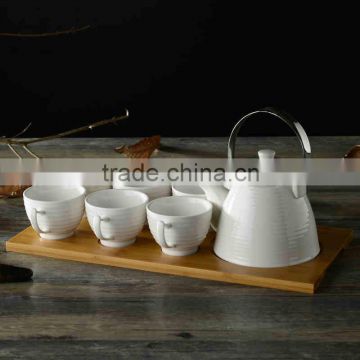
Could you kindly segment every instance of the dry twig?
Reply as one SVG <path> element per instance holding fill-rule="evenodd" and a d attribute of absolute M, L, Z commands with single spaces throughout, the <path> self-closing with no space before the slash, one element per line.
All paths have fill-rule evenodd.
<path fill-rule="evenodd" d="M 0 32 L 0 37 L 13 37 L 30 38 L 34 38 L 51 37 L 56 36 L 67 35 L 76 33 L 81 32 L 90 28 L 91 27 L 90 25 L 86 25 L 79 28 L 72 27 L 72 28 L 53 32 L 35 33 L 18 33 L 4 32 Z"/>
<path fill-rule="evenodd" d="M 19 158 L 22 158 L 19 152 L 14 147 L 20 146 L 32 156 L 35 158 L 38 158 L 38 156 L 28 148 L 28 145 L 44 141 L 51 140 L 64 137 L 86 131 L 94 129 L 98 127 L 110 124 L 114 124 L 121 120 L 127 119 L 129 115 L 128 109 L 125 109 L 125 114 L 120 116 L 115 116 L 109 119 L 102 120 L 91 124 L 74 129 L 69 130 L 61 133 L 39 138 L 29 139 L 21 139 L 14 137 L 9 138 L 5 137 L 0 138 L 0 144 L 7 145 L 12 152 Z M 30 124 L 29 125 L 17 135 L 22 134 L 29 128 Z"/>

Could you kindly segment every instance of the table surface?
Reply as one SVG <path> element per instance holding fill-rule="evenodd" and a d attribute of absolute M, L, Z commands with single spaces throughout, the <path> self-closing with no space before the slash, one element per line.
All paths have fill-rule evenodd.
<path fill-rule="evenodd" d="M 309 195 L 318 224 L 355 229 L 355 238 L 349 248 L 344 251 L 330 268 L 317 293 L 313 296 L 295 293 L 130 270 L 70 262 L 4 252 L 4 242 L 29 225 L 21 199 L 0 199 L 0 262 L 33 268 L 33 282 L 0 284 L 0 357 L 46 359 L 60 358 L 69 355 L 78 359 L 107 358 L 206 359 L 321 359 L 360 359 L 360 191 L 356 188 L 326 188 L 309 188 Z M 134 139 L 82 139 L 57 140 L 32 146 L 39 155 L 51 157 L 119 157 L 112 149 L 116 146 L 132 143 Z M 223 157 L 226 153 L 226 138 L 163 138 L 161 151 L 156 156 L 190 156 Z M 253 154 L 261 147 L 274 148 L 282 155 L 295 156 L 299 151 L 294 138 L 280 137 L 276 138 L 243 138 L 238 152 L 245 156 Z M 311 141 L 315 157 L 342 157 L 347 150 L 360 141 L 360 137 L 312 137 Z M 0 147 L 0 158 L 13 156 L 6 147 Z"/>

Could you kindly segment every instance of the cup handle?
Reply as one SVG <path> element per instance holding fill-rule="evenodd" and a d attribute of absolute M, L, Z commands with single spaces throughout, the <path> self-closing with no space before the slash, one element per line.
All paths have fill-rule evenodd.
<path fill-rule="evenodd" d="M 113 240 L 113 237 L 106 238 L 102 235 L 101 228 L 101 222 L 104 221 L 110 221 L 110 218 L 106 217 L 101 218 L 100 216 L 96 215 L 94 215 L 93 220 L 93 229 L 95 234 L 98 239 L 107 240 Z"/>
<path fill-rule="evenodd" d="M 37 233 L 46 233 L 50 231 L 45 231 L 41 230 L 38 224 L 37 218 L 37 214 L 45 214 L 45 211 L 40 211 L 35 208 L 31 208 L 30 213 L 30 219 L 32 226 Z"/>
<path fill-rule="evenodd" d="M 161 247 L 166 248 L 171 248 L 176 246 L 171 246 L 166 242 L 165 235 L 165 228 L 171 228 L 172 225 L 171 224 L 167 224 L 160 220 L 157 223 L 157 229 L 158 239 L 160 243 Z"/>

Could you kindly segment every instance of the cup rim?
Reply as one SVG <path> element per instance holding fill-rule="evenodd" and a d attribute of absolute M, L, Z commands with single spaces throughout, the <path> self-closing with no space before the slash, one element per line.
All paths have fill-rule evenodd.
<path fill-rule="evenodd" d="M 87 195 L 85 199 L 85 205 L 95 209 L 108 210 L 123 210 L 134 209 L 138 207 L 140 207 L 147 204 L 149 200 L 149 199 L 148 195 L 140 191 L 133 190 L 129 190 L 109 189 L 103 189 L 105 190 L 101 190 L 93 192 Z M 107 207 L 97 206 L 90 203 L 89 202 L 89 198 L 90 198 L 101 192 L 113 192 L 115 191 L 116 193 L 122 191 L 120 192 L 132 193 L 143 198 L 143 202 L 139 204 L 125 207 Z"/>
<path fill-rule="evenodd" d="M 170 182 L 165 179 L 160 180 L 156 181 L 146 181 L 133 179 L 133 183 L 130 179 L 130 181 L 125 180 L 123 181 L 119 179 L 117 175 L 123 173 L 127 173 L 127 171 L 114 171 L 113 175 L 112 184 L 114 189 L 119 189 L 125 187 L 135 187 L 147 189 L 150 188 L 164 188 L 166 187 L 171 188 L 171 182 Z"/>
<path fill-rule="evenodd" d="M 170 191 L 170 185 L 163 184 L 151 185 L 119 185 L 115 184 L 116 187 L 113 187 L 113 190 L 131 190 L 138 191 L 157 190 L 169 189 Z"/>
<path fill-rule="evenodd" d="M 58 204 L 65 203 L 65 202 L 78 199 L 82 197 L 86 194 L 86 190 L 84 186 L 53 186 L 58 188 L 67 189 L 75 188 L 77 189 L 81 189 L 81 193 L 78 195 L 74 197 L 69 198 L 60 200 L 44 200 L 34 199 L 28 196 L 28 192 L 30 192 L 32 188 L 41 187 L 50 187 L 52 186 L 33 185 L 26 189 L 23 193 L 23 198 L 27 200 L 32 201 L 50 204 Z"/>
<path fill-rule="evenodd" d="M 168 197 L 163 197 L 155 199 L 149 202 L 146 206 L 147 211 L 152 214 L 158 216 L 167 217 L 165 218 L 173 219 L 190 218 L 206 214 L 212 211 L 213 207 L 212 203 L 206 199 L 195 196 L 166 196 Z M 190 215 L 173 215 L 161 214 L 150 209 L 151 205 L 155 202 L 162 201 L 164 201 L 164 199 L 182 199 L 180 200 L 172 200 L 175 201 L 185 201 L 188 199 L 192 199 L 198 202 L 201 202 L 205 204 L 209 207 L 208 209 L 198 213 Z"/>
<path fill-rule="evenodd" d="M 199 197 L 203 196 L 204 197 L 206 196 L 205 191 L 198 185 L 179 185 L 173 184 L 172 187 L 172 191 L 178 192 L 179 193 L 184 195 L 182 196 L 188 196 Z M 196 187 L 197 187 L 201 189 L 202 191 L 202 193 L 196 193 L 198 194 L 187 192 L 185 192 L 181 190 L 181 187 L 187 187 L 185 186 Z"/>

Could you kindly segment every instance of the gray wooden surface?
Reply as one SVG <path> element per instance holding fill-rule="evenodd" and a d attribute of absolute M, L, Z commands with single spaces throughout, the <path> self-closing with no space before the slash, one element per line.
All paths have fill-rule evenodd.
<path fill-rule="evenodd" d="M 311 188 L 310 195 L 318 224 L 354 228 L 355 238 L 349 249 L 345 250 L 332 266 L 315 296 L 171 276 L 49 259 L 3 252 L 5 240 L 29 225 L 20 199 L 0 200 L 0 262 L 30 267 L 34 270 L 33 282 L 16 284 L 0 284 L 0 358 L 19 358 L 48 359 L 70 357 L 78 359 L 113 358 L 148 359 L 356 359 L 360 357 L 360 189 Z M 111 148 L 126 143 L 131 143 L 132 139 L 67 139 L 33 146 L 40 155 L 63 157 L 118 156 Z M 226 152 L 226 139 L 163 139 L 161 152 L 156 156 L 224 156 Z M 316 137 L 311 139 L 315 157 L 340 157 L 353 145 L 360 142 L 360 137 Z M 299 150 L 293 138 L 242 138 L 241 154 L 251 155 L 261 146 L 276 148 L 279 154 L 295 156 Z M 7 149 L 1 147 L 0 157 L 12 156 Z"/>

